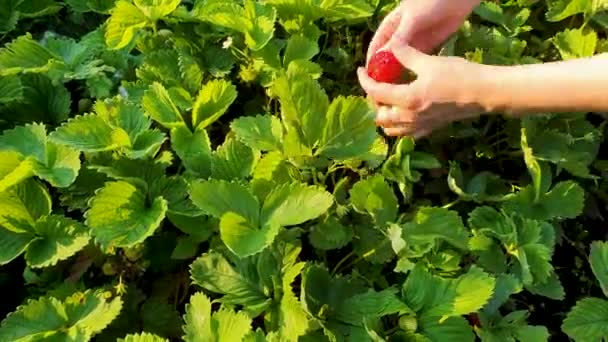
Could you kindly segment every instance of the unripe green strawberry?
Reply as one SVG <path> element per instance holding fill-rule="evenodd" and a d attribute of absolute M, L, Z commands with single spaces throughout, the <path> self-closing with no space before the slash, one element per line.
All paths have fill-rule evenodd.
<path fill-rule="evenodd" d="M 410 332 L 416 332 L 418 328 L 417 320 L 415 316 L 409 315 L 404 315 L 399 318 L 399 326 L 402 330 Z"/>
<path fill-rule="evenodd" d="M 413 80 L 413 75 L 411 71 L 404 67 L 394 55 L 392 52 L 386 50 L 382 50 L 373 55 L 368 64 L 367 70 L 370 77 L 379 82 L 396 84 L 409 83 Z"/>

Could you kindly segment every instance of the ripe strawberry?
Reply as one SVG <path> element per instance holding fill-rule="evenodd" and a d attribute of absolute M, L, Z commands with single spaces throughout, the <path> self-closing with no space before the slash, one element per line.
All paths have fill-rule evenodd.
<path fill-rule="evenodd" d="M 412 81 L 412 73 L 399 62 L 392 52 L 386 50 L 380 51 L 373 55 L 368 64 L 368 75 L 376 81 L 386 83 L 408 83 Z"/>

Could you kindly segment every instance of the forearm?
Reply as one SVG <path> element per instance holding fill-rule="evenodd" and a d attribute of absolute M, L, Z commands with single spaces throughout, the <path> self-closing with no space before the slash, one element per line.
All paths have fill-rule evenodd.
<path fill-rule="evenodd" d="M 502 113 L 513 116 L 518 116 L 537 113 L 560 113 L 567 112 L 608 111 L 608 53 L 590 58 L 576 59 L 565 61 L 539 64 L 512 66 L 484 66 L 478 92 L 479 102 L 487 112 Z"/>

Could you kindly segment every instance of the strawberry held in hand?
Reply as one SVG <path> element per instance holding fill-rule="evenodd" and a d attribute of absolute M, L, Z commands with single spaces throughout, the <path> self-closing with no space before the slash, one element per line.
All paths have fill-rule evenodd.
<path fill-rule="evenodd" d="M 394 55 L 393 53 L 387 50 L 382 50 L 373 55 L 368 64 L 367 70 L 370 77 L 378 82 L 399 84 L 400 83 L 410 83 L 413 79 L 411 71 L 405 68 Z"/>

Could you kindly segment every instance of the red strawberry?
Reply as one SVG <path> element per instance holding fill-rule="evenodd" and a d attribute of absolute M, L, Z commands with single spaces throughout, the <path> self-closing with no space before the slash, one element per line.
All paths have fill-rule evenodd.
<path fill-rule="evenodd" d="M 376 81 L 386 83 L 408 83 L 412 81 L 412 73 L 402 65 L 392 52 L 386 50 L 380 51 L 373 55 L 368 64 L 368 75 Z"/>

